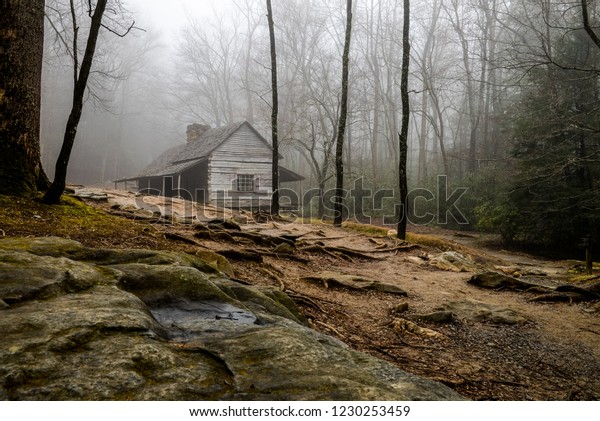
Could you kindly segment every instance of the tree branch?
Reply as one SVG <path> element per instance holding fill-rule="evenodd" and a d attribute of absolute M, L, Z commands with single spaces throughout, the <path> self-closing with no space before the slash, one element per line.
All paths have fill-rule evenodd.
<path fill-rule="evenodd" d="M 587 0 L 581 0 L 582 16 L 583 20 L 584 28 L 586 32 L 597 47 L 600 49 L 600 39 L 596 33 L 595 33 L 590 24 L 589 17 Z"/>

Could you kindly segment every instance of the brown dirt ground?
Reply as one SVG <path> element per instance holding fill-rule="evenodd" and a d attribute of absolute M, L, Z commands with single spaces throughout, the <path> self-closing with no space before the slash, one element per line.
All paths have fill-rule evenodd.
<path fill-rule="evenodd" d="M 472 273 L 438 270 L 422 258 L 437 254 L 442 249 L 454 249 L 478 262 L 482 268 L 497 265 L 544 271 L 547 277 L 524 277 L 550 286 L 565 282 L 566 271 L 573 262 L 540 260 L 526 255 L 495 250 L 481 245 L 478 233 L 465 237 L 449 231 L 419 230 L 428 233 L 429 244 L 409 251 L 371 253 L 379 246 L 395 246 L 400 243 L 391 236 L 378 236 L 323 224 L 311 224 L 279 220 L 256 223 L 250 217 L 241 229 L 268 235 L 301 235 L 304 243 L 351 247 L 379 258 L 375 260 L 356 257 L 344 259 L 331 254 L 296 250 L 294 255 L 264 255 L 262 263 L 239 259 L 230 259 L 237 280 L 252 284 L 269 285 L 284 289 L 296 302 L 313 328 L 336 337 L 352 347 L 388 361 L 409 372 L 443 382 L 467 398 L 489 400 L 598 400 L 600 396 L 600 316 L 597 303 L 536 303 L 528 301 L 535 294 L 519 292 L 485 290 L 466 284 Z M 101 236 L 91 235 L 75 225 L 65 232 L 50 215 L 53 210 L 29 204 L 32 212 L 20 212 L 20 218 L 36 218 L 19 224 L 0 212 L 0 236 L 31 235 L 61 235 L 76 239 L 89 246 L 172 249 L 194 253 L 199 248 L 217 251 L 249 248 L 266 252 L 272 251 L 246 242 L 216 241 L 195 239 L 192 225 L 173 222 L 128 219 L 112 216 L 106 221 L 118 228 Z M 445 340 L 396 331 L 391 324 L 395 316 L 391 310 L 400 303 L 408 303 L 409 310 L 400 316 L 410 320 L 413 315 L 430 312 L 441 304 L 464 297 L 509 307 L 524 314 L 531 322 L 524 325 L 497 325 L 458 319 L 449 324 L 417 323 L 445 335 Z M 363 276 L 397 285 L 408 293 L 407 298 L 381 292 L 358 292 L 340 288 L 330 288 L 305 282 L 301 278 L 324 270 Z M 93 204 L 103 212 L 120 212 L 136 208 L 134 194 L 105 190 L 109 195 L 109 202 Z M 198 207 L 193 209 L 199 221 L 220 217 L 229 218 L 233 213 Z M 185 213 L 183 201 L 173 200 L 172 213 L 181 215 Z M 164 210 L 159 199 L 144 197 L 143 201 Z M 180 239 L 165 238 L 166 233 L 177 234 Z M 184 242 L 183 238 L 194 241 L 196 245 Z"/>

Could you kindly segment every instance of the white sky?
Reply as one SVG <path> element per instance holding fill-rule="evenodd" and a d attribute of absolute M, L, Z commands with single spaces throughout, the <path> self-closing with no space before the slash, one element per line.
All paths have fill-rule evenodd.
<path fill-rule="evenodd" d="M 158 29 L 163 34 L 164 40 L 168 42 L 175 39 L 180 28 L 186 23 L 189 16 L 209 16 L 227 9 L 231 4 L 231 0 L 128 0 L 124 3 L 128 9 L 133 12 L 136 25 L 149 31 Z"/>

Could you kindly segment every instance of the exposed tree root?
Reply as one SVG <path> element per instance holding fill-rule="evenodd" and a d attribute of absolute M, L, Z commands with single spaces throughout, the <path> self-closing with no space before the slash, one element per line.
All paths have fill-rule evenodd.
<path fill-rule="evenodd" d="M 248 261 L 252 261 L 260 263 L 264 262 L 263 261 L 263 256 L 259 253 L 255 251 L 251 251 L 247 249 L 242 250 L 230 249 L 225 250 L 220 250 L 216 252 L 229 259 L 235 260 Z"/>
<path fill-rule="evenodd" d="M 245 248 L 240 250 L 236 249 L 229 249 L 217 251 L 217 252 L 225 257 L 235 260 L 242 261 L 253 261 L 261 263 L 263 262 L 263 256 L 275 257 L 275 258 L 291 260 L 305 264 L 309 262 L 309 260 L 292 254 L 282 253 L 278 253 L 256 249 Z"/>
<path fill-rule="evenodd" d="M 300 250 L 308 252 L 317 252 L 329 255 L 337 259 L 341 258 L 343 259 L 350 260 L 354 257 L 360 258 L 366 260 L 382 260 L 381 258 L 375 257 L 364 253 L 360 251 L 344 247 L 329 246 L 315 245 L 312 245 L 301 247 Z"/>
<path fill-rule="evenodd" d="M 368 253 L 380 253 L 395 252 L 402 251 L 404 252 L 420 248 L 420 246 L 418 245 L 405 245 L 401 246 L 398 246 L 390 248 L 377 248 L 373 250 L 369 250 Z"/>
<path fill-rule="evenodd" d="M 200 247 L 204 247 L 196 241 L 192 239 L 183 236 L 172 232 L 171 232 L 166 231 L 163 235 L 165 239 L 178 241 Z"/>
<path fill-rule="evenodd" d="M 341 333 L 339 330 L 332 326 L 326 323 L 322 322 L 318 320 L 312 320 L 313 323 L 323 327 L 328 330 L 334 333 L 341 338 L 347 338 L 347 335 Z"/>

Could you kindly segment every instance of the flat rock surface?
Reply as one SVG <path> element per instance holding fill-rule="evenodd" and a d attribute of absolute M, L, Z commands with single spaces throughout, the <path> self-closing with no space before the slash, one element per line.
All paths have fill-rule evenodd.
<path fill-rule="evenodd" d="M 470 299 L 465 299 L 444 303 L 437 310 L 453 313 L 459 317 L 478 322 L 487 322 L 497 324 L 521 324 L 527 322 L 527 318 L 522 315 L 518 312 L 510 308 L 502 306 L 490 304 L 481 301 Z"/>
<path fill-rule="evenodd" d="M 23 400 L 425 400 L 458 400 L 462 397 L 443 384 L 410 374 L 389 363 L 351 349 L 338 340 L 309 328 L 289 297 L 274 288 L 246 286 L 231 280 L 213 265 L 197 257 L 175 252 L 158 252 L 143 250 L 99 250 L 87 248 L 74 241 L 52 238 L 35 239 L 14 238 L 0 240 L 0 399 Z"/>

